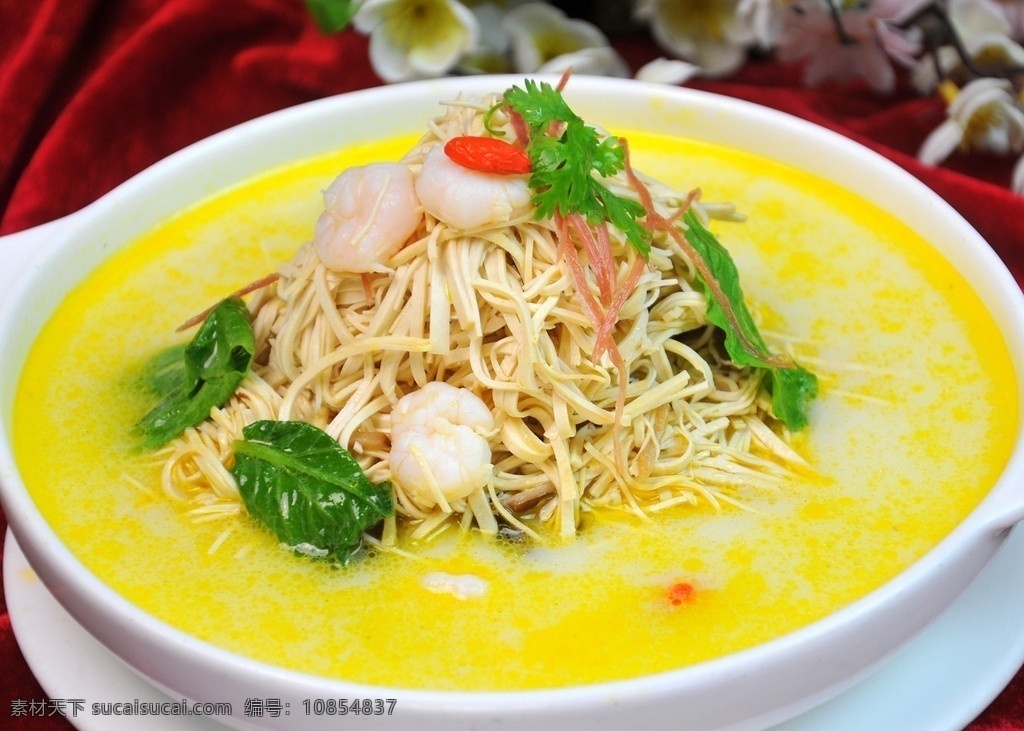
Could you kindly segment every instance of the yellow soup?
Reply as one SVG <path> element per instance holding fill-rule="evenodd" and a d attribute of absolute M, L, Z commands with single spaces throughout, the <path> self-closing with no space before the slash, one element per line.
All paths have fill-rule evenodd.
<path fill-rule="evenodd" d="M 744 506 L 679 507 L 648 520 L 605 512 L 570 545 L 519 548 L 474 534 L 444 536 L 412 557 L 375 553 L 342 570 L 295 556 L 248 518 L 195 524 L 159 487 L 159 466 L 130 452 L 132 424 L 151 406 L 130 378 L 143 359 L 168 343 L 175 326 L 232 290 L 273 270 L 309 238 L 321 204 L 319 192 L 343 167 L 400 156 L 413 138 L 360 147 L 274 171 L 184 211 L 108 261 L 71 293 L 44 330 L 30 355 L 15 403 L 15 446 L 25 482 L 57 532 L 89 569 L 145 611 L 212 644 L 284 667 L 366 683 L 412 688 L 485 690 L 555 687 L 625 678 L 685 666 L 770 640 L 831 613 L 892 578 L 933 546 L 970 512 L 995 482 L 1010 453 L 1017 424 L 1015 385 L 1008 355 L 994 323 L 958 274 L 903 225 L 835 186 L 764 159 L 675 138 L 627 132 L 638 168 L 683 190 L 699 184 L 707 201 L 733 200 L 750 219 L 744 224 L 717 223 L 714 229 L 732 252 L 769 342 L 786 343 L 821 380 L 821 395 L 811 408 L 811 425 L 794 443 L 820 477 L 792 482 L 776 493 L 743 493 Z M 471 598 L 430 590 L 423 578 L 435 572 L 476 575 L 487 590 Z"/>

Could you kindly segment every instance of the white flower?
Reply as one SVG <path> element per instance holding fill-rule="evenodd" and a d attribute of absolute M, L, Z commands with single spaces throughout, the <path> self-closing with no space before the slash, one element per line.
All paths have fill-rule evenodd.
<path fill-rule="evenodd" d="M 981 68 L 992 67 L 1015 67 L 1024 65 L 1024 49 L 1011 39 L 1012 26 L 999 5 L 987 0 L 951 0 L 948 12 L 951 25 L 959 40 L 962 48 L 974 66 Z M 912 82 L 919 93 L 930 94 L 942 78 L 956 77 L 965 71 L 960 53 L 952 46 L 944 46 L 936 50 L 934 57 L 922 58 L 912 70 Z"/>
<path fill-rule="evenodd" d="M 512 9 L 505 17 L 503 26 L 510 36 L 513 65 L 517 71 L 527 73 L 562 72 L 571 66 L 577 73 L 598 75 L 629 76 L 628 67 L 616 51 L 610 47 L 607 37 L 594 25 L 585 21 L 571 19 L 561 10 L 543 3 L 532 2 Z"/>
<path fill-rule="evenodd" d="M 926 164 L 933 165 L 940 163 L 958 147 L 1002 154 L 1020 150 L 1024 144 L 1024 112 L 1017 105 L 1012 93 L 1012 86 L 1006 79 L 980 78 L 969 83 L 954 96 L 947 109 L 947 119 L 927 137 L 918 153 L 918 158 Z"/>
<path fill-rule="evenodd" d="M 636 10 L 636 17 L 649 22 L 651 34 L 660 47 L 673 56 L 693 62 L 701 67 L 706 76 L 724 76 L 738 69 L 745 60 L 747 39 L 750 30 L 744 28 L 737 18 L 735 0 L 640 0 Z"/>
<path fill-rule="evenodd" d="M 477 21 L 472 12 L 456 0 L 366 0 L 359 8 L 353 20 L 354 27 L 359 31 L 370 36 L 369 58 L 375 71 L 386 83 L 443 76 L 455 66 L 464 53 L 476 45 L 478 33 Z"/>
<path fill-rule="evenodd" d="M 636 79 L 642 81 L 675 85 L 684 83 L 700 73 L 701 69 L 694 64 L 675 59 L 662 58 L 652 60 L 640 68 L 635 75 Z"/>

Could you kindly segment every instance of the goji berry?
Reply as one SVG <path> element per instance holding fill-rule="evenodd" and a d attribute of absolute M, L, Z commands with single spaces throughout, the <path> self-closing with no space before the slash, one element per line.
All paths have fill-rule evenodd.
<path fill-rule="evenodd" d="M 445 144 L 444 151 L 451 160 L 465 168 L 479 172 L 503 175 L 528 174 L 532 168 L 528 154 L 522 148 L 494 137 L 461 136 L 452 138 Z"/>

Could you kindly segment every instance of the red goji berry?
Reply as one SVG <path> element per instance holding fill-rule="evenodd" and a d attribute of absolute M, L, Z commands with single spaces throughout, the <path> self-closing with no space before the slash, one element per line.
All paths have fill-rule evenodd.
<path fill-rule="evenodd" d="M 521 148 L 497 138 L 489 137 L 461 136 L 450 139 L 445 145 L 444 151 L 451 160 L 463 167 L 479 172 L 503 175 L 526 174 L 532 171 L 532 167 L 528 154 Z"/>

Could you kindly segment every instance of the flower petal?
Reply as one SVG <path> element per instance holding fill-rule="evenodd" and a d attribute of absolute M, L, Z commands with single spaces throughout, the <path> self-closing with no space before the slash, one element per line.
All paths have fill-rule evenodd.
<path fill-rule="evenodd" d="M 1008 34 L 1012 31 L 1007 18 L 1000 12 L 998 5 L 987 0 L 951 0 L 948 11 L 951 22 L 962 39 L 966 39 L 978 33 L 991 32 Z"/>
<path fill-rule="evenodd" d="M 783 6 L 775 0 L 739 0 L 736 11 L 736 17 L 738 26 L 737 39 L 742 38 L 746 44 L 755 45 L 764 50 L 772 48 L 775 44 L 781 31 Z"/>
<path fill-rule="evenodd" d="M 353 27 L 362 34 L 369 34 L 380 24 L 384 21 L 389 7 L 395 4 L 393 0 L 365 0 L 359 7 L 352 20 Z"/>
<path fill-rule="evenodd" d="M 661 57 L 653 60 L 641 67 L 635 74 L 635 78 L 641 81 L 674 85 L 685 83 L 702 72 L 699 66 L 680 60 Z"/>
<path fill-rule="evenodd" d="M 627 64 L 617 52 L 609 46 L 595 48 L 587 48 L 572 53 L 564 54 L 544 63 L 536 72 L 541 73 L 562 73 L 571 69 L 574 73 L 582 75 L 593 75 L 626 78 L 630 77 L 630 70 Z"/>
<path fill-rule="evenodd" d="M 1021 157 L 1014 166 L 1011 186 L 1014 192 L 1024 195 L 1024 157 Z"/>
<path fill-rule="evenodd" d="M 712 77 L 720 77 L 725 76 L 737 70 L 746 59 L 746 51 L 744 47 L 738 44 L 717 42 L 709 39 L 701 39 L 696 43 L 694 60 L 702 69 L 705 75 Z"/>
<path fill-rule="evenodd" d="M 917 155 L 918 159 L 927 165 L 937 165 L 948 157 L 962 141 L 964 132 L 963 128 L 951 119 L 947 119 L 936 128 L 924 141 Z"/>
<path fill-rule="evenodd" d="M 408 61 L 405 51 L 389 42 L 388 38 L 379 34 L 371 34 L 369 48 L 369 58 L 373 69 L 381 79 L 387 83 L 391 83 L 409 80 L 415 77 Z"/>

